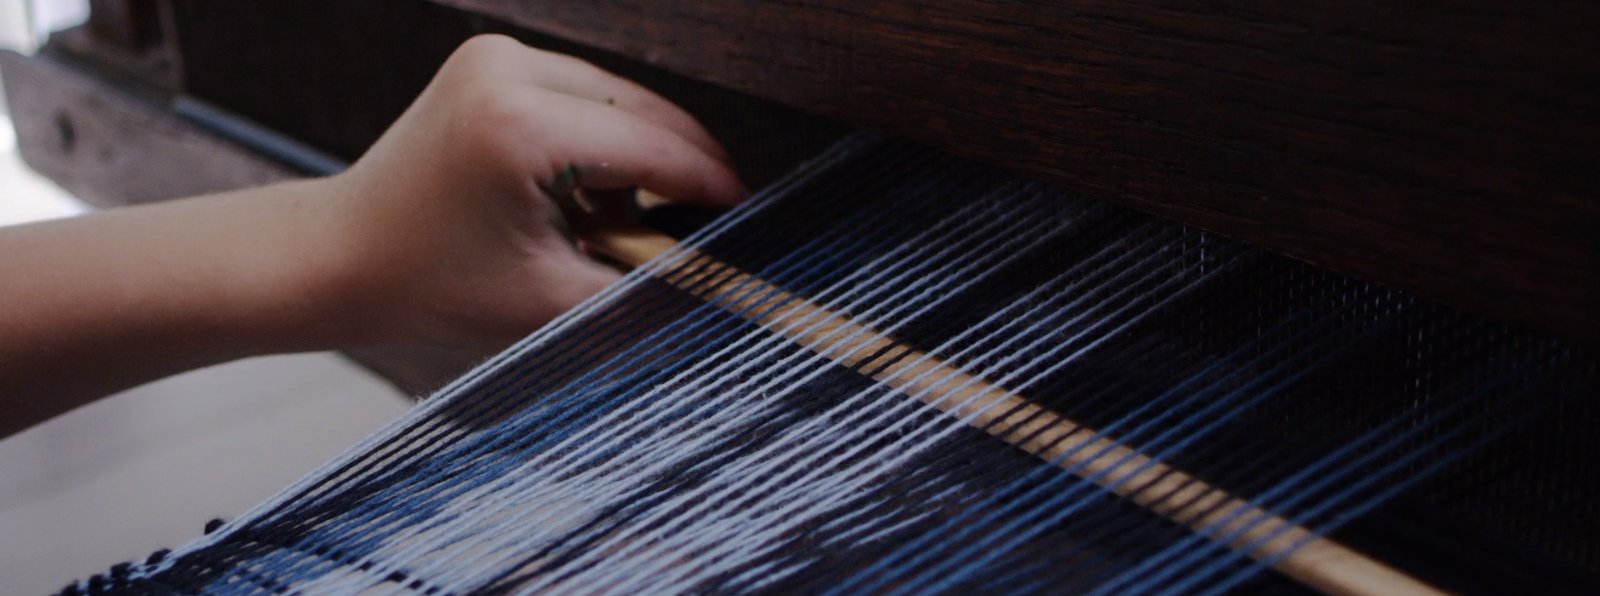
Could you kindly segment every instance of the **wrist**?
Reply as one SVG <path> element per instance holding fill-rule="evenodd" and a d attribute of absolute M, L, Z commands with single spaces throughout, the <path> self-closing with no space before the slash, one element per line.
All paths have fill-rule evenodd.
<path fill-rule="evenodd" d="M 269 249 L 241 258 L 259 263 L 253 279 L 243 280 L 247 287 L 241 299 L 259 319 L 257 335 L 272 344 L 262 346 L 266 352 L 339 349 L 392 341 L 392 324 L 387 318 L 381 280 L 383 272 L 371 264 L 369 242 L 360 237 L 365 227 L 353 205 L 353 187 L 346 178 L 339 176 L 291 182 L 262 200 L 258 244 Z"/>
<path fill-rule="evenodd" d="M 194 314 L 206 313 L 189 322 L 239 353 L 234 356 L 336 349 L 372 342 L 375 332 L 363 305 L 366 301 L 349 246 L 349 220 L 342 185 L 336 178 L 320 178 L 280 184 L 191 200 L 199 203 L 181 210 L 186 219 L 206 228 L 186 235 L 187 250 L 196 251 L 190 265 L 193 277 L 199 280 L 189 301 Z"/>
<path fill-rule="evenodd" d="M 337 182 L 309 180 L 108 212 L 0 231 L 0 278 L 16 282 L 0 285 L 0 337 L 0 390 L 20 405 L 15 421 L 36 422 L 113 391 L 184 370 L 237 358 L 273 353 L 330 349 L 365 343 L 378 326 L 366 325 L 356 305 L 363 301 L 343 279 L 348 277 Z M 0 423 L 0 436 L 11 429 Z"/>

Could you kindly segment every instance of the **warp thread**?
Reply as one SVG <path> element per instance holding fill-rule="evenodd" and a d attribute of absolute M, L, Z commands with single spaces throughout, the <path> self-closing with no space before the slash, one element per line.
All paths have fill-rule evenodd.
<path fill-rule="evenodd" d="M 1160 516 L 1117 495 L 1118 482 L 1025 453 L 930 405 L 960 395 L 973 378 L 985 379 L 1183 471 L 1318 535 L 1332 531 L 1456 460 L 1573 386 L 1570 350 L 1383 290 L 1194 230 L 913 146 L 857 135 L 656 260 L 489 362 L 278 496 L 185 547 L 71 587 L 66 593 L 195 594 L 873 593 L 1216 594 L 1249 586 L 1295 594 L 1305 590 L 1264 572 L 1288 552 L 1249 557 L 1263 520 L 1229 513 L 1197 532 L 1173 519 L 1211 519 L 1216 499 L 1177 490 L 1152 496 Z M 940 359 L 967 376 L 919 377 L 912 395 L 879 378 L 911 350 L 848 354 L 867 335 Z M 1464 339 L 1420 355 L 1413 340 L 1442 327 Z M 1380 404 L 1337 416 L 1342 402 Z M 859 326 L 831 328 L 828 317 L 847 317 Z M 826 311 L 789 309 L 799 299 Z"/>

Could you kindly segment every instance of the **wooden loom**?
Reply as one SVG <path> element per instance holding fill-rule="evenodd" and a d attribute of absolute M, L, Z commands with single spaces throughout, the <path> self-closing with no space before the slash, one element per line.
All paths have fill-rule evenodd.
<path fill-rule="evenodd" d="M 1490 0 L 1444 5 L 1227 3 L 988 3 L 963 0 L 815 5 L 714 2 L 694 6 L 637 0 L 574 3 L 474 0 L 343 4 L 96 1 L 98 37 L 82 30 L 62 37 L 40 58 L 7 57 L 6 75 L 56 83 L 9 88 L 25 156 L 80 195 L 107 203 L 152 200 L 295 175 L 294 171 L 171 117 L 160 97 L 196 96 L 344 159 L 354 158 L 408 101 L 448 50 L 472 32 L 494 31 L 586 57 L 643 82 L 690 108 L 744 160 L 741 173 L 760 185 L 852 124 L 879 128 L 1372 280 L 1594 346 L 1600 334 L 1600 199 L 1600 114 L 1600 63 L 1591 33 L 1600 23 L 1600 9 L 1577 2 L 1531 7 Z M 1594 539 L 1583 534 L 1591 507 L 1566 537 L 1519 528 L 1514 520 L 1483 530 L 1529 551 L 1528 561 L 1507 562 L 1581 584 L 1600 570 Z M 460 364 L 396 349 L 374 349 L 363 357 L 415 389 L 436 383 Z M 1594 445 L 1565 434 L 1559 456 L 1542 472 L 1552 478 L 1592 469 Z M 210 172 L 174 187 L 158 182 L 160 169 Z"/>

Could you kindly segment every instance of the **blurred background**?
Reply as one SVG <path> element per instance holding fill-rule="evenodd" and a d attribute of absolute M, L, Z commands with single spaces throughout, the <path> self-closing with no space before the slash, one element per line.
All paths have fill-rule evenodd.
<path fill-rule="evenodd" d="M 0 94 L 0 226 L 74 215 L 85 212 L 88 207 L 53 183 L 24 165 L 17 150 L 17 140 L 9 113 Z M 65 29 L 83 23 L 88 16 L 88 0 L 0 0 L 0 48 L 27 53 L 34 52 L 51 30 Z"/>
<path fill-rule="evenodd" d="M 250 359 L 181 375 L 118 394 L 0 442 L 0 595 L 46 595 L 79 578 L 104 571 L 111 565 L 179 545 L 201 535 L 206 520 L 236 516 L 406 410 L 411 401 L 393 386 L 338 354 L 324 353 Z M 84 214 L 92 208 L 22 163 L 8 106 L 0 101 L 0 227 Z M 50 33 L 78 26 L 88 17 L 88 0 L 0 0 L 0 47 L 27 55 L 37 51 Z"/>

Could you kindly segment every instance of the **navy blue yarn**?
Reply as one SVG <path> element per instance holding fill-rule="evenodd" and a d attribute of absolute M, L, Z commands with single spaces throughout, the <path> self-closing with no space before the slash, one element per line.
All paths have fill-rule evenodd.
<path fill-rule="evenodd" d="M 746 210 L 758 209 L 770 203 L 784 192 L 811 180 L 818 164 L 834 162 L 855 153 L 873 148 L 882 143 L 881 139 L 868 135 L 855 135 L 816 160 L 775 184 L 772 188 L 762 192 L 746 203 Z M 324 476 L 323 480 L 303 490 L 300 497 L 290 500 L 291 503 L 325 485 L 328 480 L 357 468 L 362 462 L 358 460 L 331 474 Z M 505 379 L 506 375 L 495 377 L 480 378 L 473 386 L 463 387 L 456 394 L 470 396 L 482 393 L 478 390 L 487 382 L 497 378 Z M 713 224 L 685 241 L 693 242 L 724 229 L 723 225 Z M 410 434 L 419 428 L 439 426 L 438 419 L 417 420 L 404 434 Z M 886 155 L 903 161 L 913 159 L 904 152 L 880 152 L 877 157 Z M 612 327 L 609 334 L 614 337 L 625 336 L 625 329 L 618 327 Z M 523 371 L 537 366 L 540 362 L 539 354 L 535 354 Z M 578 333 L 588 331 L 582 326 L 593 324 L 596 318 L 579 322 Z M 404 446 L 400 441 L 390 445 L 397 450 Z M 381 460 L 381 457 L 370 457 L 369 461 Z M 734 222 L 735 217 L 726 219 Z M 500 409 L 506 409 L 511 406 L 507 405 Z M 375 455 L 381 456 L 381 451 Z"/>
<path fill-rule="evenodd" d="M 409 571 L 379 578 L 378 562 L 362 562 L 397 528 L 456 521 L 443 507 L 469 490 L 493 483 L 534 456 L 559 458 L 575 472 L 607 464 L 634 443 L 583 429 L 614 410 L 653 417 L 629 433 L 681 432 L 748 399 L 690 377 L 675 388 L 713 391 L 704 403 L 644 397 L 652 390 L 737 342 L 769 346 L 731 381 L 749 387 L 800 379 L 782 407 L 723 429 L 663 478 L 641 479 L 623 488 L 629 496 L 514 559 L 467 594 L 497 594 L 529 579 L 567 577 L 582 570 L 568 565 L 618 532 L 670 531 L 680 523 L 661 508 L 732 463 L 754 457 L 770 437 L 816 416 L 835 400 L 858 399 L 872 407 L 827 418 L 828 424 L 900 429 L 851 452 L 842 446 L 795 462 L 833 461 L 834 454 L 867 453 L 898 440 L 929 446 L 902 470 L 873 467 L 870 486 L 741 568 L 696 589 L 709 594 L 761 591 L 922 593 L 976 588 L 997 593 L 1076 591 L 1220 591 L 1257 575 L 1273 561 L 1246 561 L 1246 552 L 1122 503 L 1102 486 L 1016 452 L 913 399 L 872 403 L 894 392 L 869 380 L 911 357 L 906 349 L 885 346 L 847 370 L 748 321 L 788 305 L 760 288 L 715 286 L 718 268 L 692 259 L 671 268 L 700 280 L 688 291 L 653 280 L 610 298 L 602 310 L 570 322 L 540 348 L 509 358 L 451 389 L 437 417 L 416 419 L 265 513 L 227 525 L 214 545 L 156 565 L 171 567 L 150 579 L 135 565 L 95 588 L 168 593 L 201 589 L 251 593 L 298 593 L 298 582 L 336 570 L 354 571 L 434 595 L 444 590 Z M 1018 183 L 989 169 L 889 144 L 861 143 L 856 158 L 828 164 L 757 198 L 763 211 L 690 243 L 799 297 L 811 297 L 953 213 L 971 197 L 998 192 L 971 217 L 1025 220 L 1015 234 L 1063 234 L 1081 262 L 1051 270 L 1052 239 L 991 267 L 941 273 L 979 289 L 993 276 L 1058 275 L 1053 281 L 954 296 L 924 294 L 911 284 L 934 267 L 875 280 L 895 287 L 831 289 L 825 307 L 888 330 L 911 326 L 951 342 L 917 346 L 972 374 L 981 375 L 1172 465 L 1294 523 L 1323 533 L 1403 490 L 1371 486 L 1391 473 L 1422 463 L 1405 484 L 1441 468 L 1491 437 L 1435 455 L 1487 414 L 1464 409 L 1522 380 L 1504 376 L 1462 380 L 1461 401 L 1404 410 L 1373 428 L 1300 441 L 1303 452 L 1280 463 L 1207 443 L 1229 433 L 1254 405 L 1279 400 L 1359 346 L 1399 314 L 1368 311 L 1362 283 L 1344 281 L 1330 308 L 1260 317 L 1268 327 L 1218 351 L 1159 335 L 1166 326 L 1185 324 L 1172 305 L 1242 268 L 1256 272 L 1257 254 L 1203 233 L 1133 215 L 1102 219 L 1087 213 L 1121 213 L 1035 183 Z M 1000 244 L 969 236 L 982 226 L 964 226 L 932 255 L 995 250 Z M 805 233 L 764 237 L 762 229 L 793 217 L 806 220 Z M 937 320 L 943 304 L 974 307 L 978 314 L 959 323 Z M 773 471 L 773 486 L 786 486 L 809 473 L 801 466 Z M 1224 473 L 1184 467 L 1181 457 L 1223 463 Z M 1505 336 L 1488 336 L 1478 350 L 1498 354 Z M 1365 480 L 1337 488 L 1335 482 L 1377 466 Z M 967 296 L 1004 296 L 1001 304 L 976 304 Z M 1019 432 L 1024 421 L 1010 421 L 994 432 Z M 959 390 L 950 379 L 935 379 L 939 391 Z M 1069 540 L 1060 548 L 1045 546 L 1058 535 Z M 831 338 L 812 349 L 826 351 L 839 343 Z M 722 298 L 695 298 L 713 287 Z M 802 330 L 817 322 L 788 320 Z M 1504 366 L 1527 371 L 1528 361 Z"/>
<path fill-rule="evenodd" d="M 1452 463 L 1460 457 L 1486 444 L 1515 425 L 1510 423 L 1483 430 L 1464 425 L 1458 425 L 1428 441 L 1422 447 L 1401 453 L 1393 460 L 1340 490 L 1323 498 L 1321 504 L 1298 512 L 1291 520 L 1296 525 L 1311 527 L 1310 521 L 1334 508 L 1339 511 L 1335 517 L 1315 526 L 1314 536 L 1321 536 L 1411 486 L 1420 479 Z M 1415 425 L 1393 436 L 1363 456 L 1361 460 L 1370 460 L 1389 453 L 1412 437 L 1441 424 L 1445 416 L 1476 402 L 1480 396 L 1510 384 L 1509 379 L 1502 379 L 1463 395 L 1440 411 L 1431 413 L 1430 421 Z M 1340 476 L 1329 474 L 1308 484 L 1298 485 L 1313 475 L 1310 468 L 1291 477 L 1257 499 L 1265 501 L 1285 492 L 1291 493 L 1275 506 L 1281 509 L 1293 506 L 1342 477 L 1355 473 L 1360 461 L 1346 464 Z M 1397 476 L 1395 472 L 1433 453 L 1433 449 L 1470 430 L 1480 430 L 1480 437 L 1462 449 L 1437 457 L 1413 474 Z M 1291 551 L 1285 551 L 1275 556 L 1264 558 L 1237 572 L 1226 581 L 1215 582 L 1207 593 L 1218 593 L 1289 555 Z M 1278 535 L 1280 531 L 1253 541 L 1238 551 L 1223 552 L 1222 557 L 1237 560 L 1245 553 Z M 1361 501 L 1350 501 L 1359 493 L 1381 480 L 1389 482 L 1389 486 Z M 1385 423 L 1385 427 L 1392 428 L 1423 414 L 1419 409 Z M 1352 450 L 1357 443 L 1377 439 L 1381 429 L 1375 429 L 1340 450 Z M 1175 585 L 1168 593 L 1185 588 L 1204 577 L 1197 573 Z M 1493 412 L 1509 411 L 1516 399 L 1500 399 Z M 1520 417 L 1531 417 L 1549 403 L 1517 412 Z M 1314 466 L 1325 467 L 1338 459 L 1333 453 Z M 1146 592 L 1136 586 L 1128 592 L 1137 594 Z M 1520 392 L 1525 395 L 1532 392 L 1537 386 Z M 1243 532 L 1235 532 L 1223 538 L 1229 539 Z"/>
<path fill-rule="evenodd" d="M 1052 467 L 1041 467 L 1026 480 L 1012 485 L 1019 488 L 1042 477 L 1049 477 L 1034 488 L 1020 493 L 1012 489 L 1000 489 L 989 501 L 966 510 L 938 529 L 904 545 L 900 551 L 911 559 L 900 567 L 908 567 L 932 555 L 926 542 L 946 535 L 958 539 L 1008 513 L 1012 503 L 1024 502 L 1054 488 L 1055 484 L 1066 482 L 1073 486 L 1055 495 L 1051 503 L 1076 499 L 1080 493 L 1108 490 L 1093 483 L 1103 472 L 1087 478 L 1075 477 L 1082 464 L 1063 470 L 1054 467 L 1056 461 L 1076 455 L 1087 446 L 1087 442 L 1051 461 Z M 1214 389 L 1251 368 L 1249 363 L 1234 367 L 1234 371 L 1220 378 L 1212 379 L 1206 386 L 1190 390 L 1189 384 L 1201 382 L 1209 371 L 1223 367 L 1229 363 L 1219 362 L 1196 374 L 1163 395 L 1140 406 L 1095 433 L 1094 438 L 1120 437 L 1118 444 L 1143 444 L 1145 454 L 1151 457 L 1151 462 L 1165 460 L 1187 445 L 1200 439 L 1204 431 L 1197 431 L 1171 446 L 1157 451 L 1150 446 L 1184 428 L 1188 422 L 1164 432 L 1149 440 L 1140 440 L 1145 432 L 1155 429 L 1162 420 L 1177 413 L 1176 408 L 1141 422 L 1126 432 L 1121 432 L 1121 427 L 1137 420 L 1147 411 L 1164 406 L 1168 399 L 1187 399 L 1192 403 L 1201 401 Z M 1207 408 L 1214 409 L 1226 401 L 1241 394 L 1252 385 L 1262 383 L 1273 374 L 1269 372 L 1252 379 L 1244 386 L 1211 403 Z M 961 552 L 948 557 L 952 560 L 971 561 L 972 552 Z M 876 567 L 890 564 L 896 557 L 885 557 Z M 966 522 L 966 516 L 981 513 L 977 522 Z M 1078 509 L 1072 507 L 1049 519 L 1053 520 Z M 1263 399 L 1271 390 L 1256 393 L 1256 400 Z M 1290 367 L 1285 362 L 1275 369 L 1280 372 Z M 1135 475 L 1129 472 L 1118 484 Z M 1007 528 L 1022 524 L 1021 520 L 1011 523 Z M 1034 528 L 1042 528 L 1050 524 L 1039 523 Z M 840 591 L 851 586 L 847 583 L 840 586 Z M 874 586 L 870 583 L 864 590 L 871 590 Z M 1098 457 L 1104 454 L 1103 450 L 1093 456 Z M 997 532 L 989 535 L 998 536 L 1005 533 Z M 1137 469 L 1147 469 L 1150 463 Z"/>
<path fill-rule="evenodd" d="M 699 314 L 703 316 L 711 316 L 717 314 L 717 309 L 709 305 L 705 305 L 699 309 Z M 781 261 L 773 266 L 773 273 L 780 271 L 783 264 Z M 658 342 L 652 342 L 655 338 L 648 338 L 640 345 L 648 345 L 652 343 L 660 343 Z M 576 398 L 568 398 L 568 403 L 581 400 L 583 396 L 580 395 Z M 503 445 L 490 445 L 488 449 L 496 449 L 504 447 Z M 669 340 L 682 340 L 681 335 L 667 338 Z M 536 432 L 543 429 L 520 429 L 526 432 Z M 869 257 L 864 252 L 856 260 L 861 260 Z M 795 266 L 803 266 L 805 261 L 811 259 L 807 258 L 801 260 L 803 261 Z M 563 421 L 553 419 L 552 424 L 561 424 Z M 456 454 L 457 458 L 468 454 Z M 692 328 L 692 325 L 685 325 L 685 328 Z M 824 238 L 820 238 L 816 241 L 821 241 L 825 240 Z M 593 410 L 597 410 L 600 408 L 590 408 Z M 815 257 L 818 255 L 814 254 L 810 257 Z M 526 388 L 520 388 L 518 389 L 526 390 Z M 569 405 L 567 404 L 556 404 L 559 405 Z M 880 243 L 883 239 L 879 238 Z M 799 254 L 805 254 L 803 251 Z"/>
<path fill-rule="evenodd" d="M 560 425 L 573 428 L 602 413 L 629 393 L 630 385 L 624 381 L 621 390 L 614 393 L 611 399 L 596 399 L 596 395 L 586 395 L 581 391 L 592 390 L 592 381 L 590 386 L 573 392 L 570 384 L 568 390 L 557 391 L 557 395 L 574 396 L 564 399 L 569 402 L 589 401 L 588 415 L 575 421 L 556 419 L 546 421 L 548 426 Z M 492 444 L 464 453 L 443 453 L 429 459 L 437 462 L 456 461 L 480 455 L 486 451 L 501 451 L 513 446 L 504 444 Z M 347 541 L 340 550 L 350 556 L 362 554 L 369 549 L 377 547 L 379 539 L 376 533 L 371 541 Z M 425 518 L 437 513 L 434 509 L 411 506 L 387 509 L 391 516 L 397 511 L 402 514 L 408 513 L 413 518 Z M 437 495 L 432 501 L 443 501 L 454 495 L 482 485 L 484 481 L 464 482 L 458 480 L 455 484 L 458 490 Z M 387 503 L 387 499 L 373 498 L 364 506 L 345 515 L 355 518 L 351 523 L 361 523 L 366 509 L 375 508 Z M 536 442 L 529 446 L 525 443 L 516 447 L 520 451 L 526 451 L 547 445 L 565 438 L 565 433 L 558 432 L 549 434 L 547 439 Z M 826 256 L 827 251 L 799 251 L 802 255 L 811 253 L 795 267 L 803 266 L 805 262 L 822 257 L 819 266 L 832 265 L 834 260 Z M 523 436 L 540 435 L 544 428 L 518 428 L 513 426 L 501 435 Z M 489 478 L 504 467 L 480 466 L 479 470 L 487 470 L 478 477 Z M 326 533 L 335 536 L 348 532 L 347 528 L 341 525 L 326 527 Z M 637 345 L 647 345 L 670 342 L 682 338 L 674 336 L 666 338 L 667 342 L 653 341 L 653 336 Z M 781 261 L 762 276 L 776 276 L 783 270 Z M 700 356 L 711 351 L 720 345 L 708 345 L 693 356 Z M 647 380 L 651 380 L 672 374 L 675 370 L 661 371 Z M 861 261 L 869 257 L 868 251 L 862 251 L 852 260 Z M 708 306 L 702 313 L 715 316 L 716 310 Z M 417 472 L 422 475 L 428 475 L 433 471 L 425 468 Z M 750 308 L 754 308 L 765 303 L 764 299 Z M 308 538 L 313 543 L 319 540 L 313 536 Z M 568 403 L 557 403 L 554 407 L 564 406 Z M 773 305 L 768 309 L 777 308 L 782 305 Z"/>

